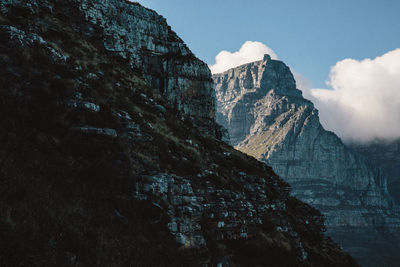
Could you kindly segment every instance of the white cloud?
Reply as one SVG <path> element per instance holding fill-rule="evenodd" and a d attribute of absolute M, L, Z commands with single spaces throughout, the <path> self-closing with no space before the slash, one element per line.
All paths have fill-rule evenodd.
<path fill-rule="evenodd" d="M 303 95 L 305 98 L 309 98 L 311 96 L 310 93 L 310 89 L 312 88 L 312 84 L 311 81 L 301 74 L 291 69 L 291 71 L 293 75 L 296 82 L 296 87 L 301 90 L 303 91 Z"/>
<path fill-rule="evenodd" d="M 318 89 L 304 90 L 320 111 L 320 118 L 324 127 L 335 132 L 346 141 L 357 141 L 366 142 L 377 138 L 384 139 L 392 139 L 400 137 L 400 49 L 396 49 L 374 59 L 365 59 L 361 61 L 350 59 L 345 59 L 336 63 L 331 69 L 329 81 L 326 83 L 334 90 Z"/>
<path fill-rule="evenodd" d="M 352 59 L 345 59 L 336 63 L 331 69 L 329 80 L 326 84 L 332 89 L 313 89 L 310 81 L 302 75 L 292 70 L 298 88 L 303 91 L 303 96 L 313 102 L 319 111 L 321 123 L 327 129 L 333 131 L 346 141 L 357 141 L 366 142 L 377 138 L 382 139 L 391 139 L 400 138 L 400 47 L 374 59 L 365 59 L 360 61 Z M 209 66 L 213 73 L 219 73 L 240 65 L 263 59 L 264 54 L 269 54 L 274 60 L 278 57 L 272 49 L 260 42 L 246 41 L 237 52 L 222 51 L 216 56 L 214 65 Z"/>
<path fill-rule="evenodd" d="M 252 62 L 263 59 L 264 54 L 269 54 L 273 60 L 278 58 L 272 49 L 260 42 L 247 41 L 241 46 L 240 50 L 233 53 L 225 50 L 221 51 L 215 58 L 215 64 L 209 66 L 212 73 L 220 73 L 232 68 L 236 67 L 240 65 Z"/>

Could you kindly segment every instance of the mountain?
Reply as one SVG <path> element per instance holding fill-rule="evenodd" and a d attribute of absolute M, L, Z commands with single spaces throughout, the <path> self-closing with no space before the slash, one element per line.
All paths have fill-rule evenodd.
<path fill-rule="evenodd" d="M 372 164 L 380 170 L 383 176 L 387 177 L 388 183 L 387 187 L 389 192 L 395 199 L 397 203 L 400 203 L 400 139 L 391 141 L 385 140 L 377 140 L 367 143 L 351 143 L 347 145 L 356 151 L 363 156 L 366 160 Z"/>
<path fill-rule="evenodd" d="M 398 262 L 400 217 L 398 211 L 393 208 L 393 201 L 387 190 L 386 178 L 365 162 L 362 157 L 344 145 L 334 133 L 324 130 L 319 121 L 318 113 L 312 102 L 303 98 L 300 90 L 296 89 L 296 84 L 290 69 L 283 62 L 271 59 L 269 55 L 265 55 L 263 60 L 243 65 L 213 76 L 217 100 L 217 122 L 227 128 L 230 136 L 231 143 L 235 148 L 264 162 L 271 166 L 277 174 L 284 178 L 293 188 L 293 195 L 320 210 L 326 217 L 327 232 L 365 266 L 396 266 Z"/>
<path fill-rule="evenodd" d="M 205 63 L 198 59 L 157 13 L 133 2 L 116 0 L 30 0 L 2 0 L 0 4 L 0 91 L 1 128 L 0 171 L 0 266 L 357 266 L 356 262 L 330 239 L 324 236 L 323 217 L 319 211 L 289 195 L 290 187 L 266 165 L 236 150 L 224 142 L 225 132 L 215 121 L 215 98 L 210 71 Z"/>

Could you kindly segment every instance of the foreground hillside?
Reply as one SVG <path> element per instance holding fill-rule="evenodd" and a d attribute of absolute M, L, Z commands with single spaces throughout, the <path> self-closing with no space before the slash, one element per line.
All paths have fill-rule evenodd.
<path fill-rule="evenodd" d="M 217 121 L 228 129 L 232 144 L 238 149 L 270 165 L 278 175 L 285 179 L 293 188 L 293 195 L 320 210 L 326 217 L 327 232 L 335 241 L 339 243 L 365 266 L 397 266 L 400 259 L 399 252 L 400 215 L 388 191 L 386 178 L 369 165 L 362 157 L 346 146 L 342 142 L 334 133 L 325 130 L 319 122 L 318 111 L 311 102 L 303 98 L 300 90 L 296 89 L 296 84 L 290 69 L 281 61 L 273 60 L 266 54 L 264 59 L 237 67 L 220 74 L 213 75 L 218 103 Z"/>
<path fill-rule="evenodd" d="M 322 215 L 318 211 L 289 195 L 289 187 L 269 167 L 221 142 L 225 132 L 214 122 L 215 102 L 210 72 L 205 64 L 196 58 L 160 16 L 136 3 L 114 0 L 104 1 L 8 0 L 0 2 L 0 63 L 1 139 L 3 145 L 0 150 L 0 266 L 356 266 L 354 260 L 323 234 L 324 228 Z"/>

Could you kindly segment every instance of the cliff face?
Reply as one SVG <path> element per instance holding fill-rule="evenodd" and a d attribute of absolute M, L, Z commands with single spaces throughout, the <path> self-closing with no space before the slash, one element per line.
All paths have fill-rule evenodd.
<path fill-rule="evenodd" d="M 392 200 L 387 191 L 387 183 L 385 178 L 372 168 L 359 156 L 346 147 L 335 134 L 324 130 L 319 121 L 318 112 L 310 101 L 303 98 L 288 67 L 280 61 L 272 60 L 267 54 L 263 60 L 241 66 L 213 76 L 217 99 L 217 121 L 227 128 L 233 145 L 238 149 L 272 166 L 275 172 L 289 182 L 293 189 L 293 195 L 319 209 L 326 217 L 326 224 L 329 234 L 363 263 L 370 266 L 379 265 L 383 262 L 395 264 L 397 257 L 398 239 L 386 238 L 391 233 L 396 233 L 400 226 L 400 215 L 392 209 Z M 387 248 L 386 254 L 381 252 L 383 246 Z"/>
<path fill-rule="evenodd" d="M 165 19 L 152 10 L 144 8 L 138 4 L 127 1 L 114 0 L 98 1 L 72 1 L 74 12 L 81 12 L 87 22 L 81 29 L 87 37 L 98 36 L 105 50 L 111 55 L 124 59 L 135 72 L 140 73 L 150 87 L 155 88 L 174 106 L 186 114 L 214 120 L 215 99 L 210 71 L 205 63 L 195 57 L 185 44 L 167 24 Z M 41 2 L 35 0 L 27 2 L 7 0 L 0 4 L 1 11 L 8 14 L 15 12 L 13 8 L 35 15 L 43 13 L 40 9 Z M 51 31 L 53 25 L 41 25 L 43 31 Z M 63 4 L 62 1 L 55 1 L 55 4 Z M 68 54 L 64 59 L 68 60 Z M 51 16 L 53 11 L 49 10 Z"/>
<path fill-rule="evenodd" d="M 400 140 L 388 141 L 382 140 L 378 140 L 373 142 L 364 144 L 358 143 L 352 143 L 347 145 L 356 151 L 363 156 L 366 160 L 372 164 L 380 170 L 382 175 L 386 177 L 388 181 L 388 189 L 389 193 L 393 196 L 398 203 L 400 203 Z"/>
<path fill-rule="evenodd" d="M 105 49 L 120 56 L 128 61 L 132 68 L 139 71 L 150 86 L 159 89 L 160 93 L 178 108 L 183 110 L 186 114 L 214 119 L 215 96 L 213 98 L 212 81 L 210 77 L 210 71 L 205 63 L 195 57 L 183 42 L 167 24 L 165 19 L 152 10 L 146 9 L 137 4 L 132 4 L 127 1 L 113 0 L 91 0 L 89 1 L 79 1 L 80 9 L 84 14 L 87 21 L 100 27 L 103 32 L 103 41 Z"/>
<path fill-rule="evenodd" d="M 196 58 L 170 29 L 162 17 L 136 3 L 113 1 L 5 0 L 0 3 L 0 109 L 0 139 L 3 145 L 0 149 L 0 266 L 297 266 L 355 266 L 355 261 L 324 235 L 323 217 L 317 210 L 289 195 L 290 187 L 266 165 L 234 149 L 220 140 L 224 135 L 214 120 L 214 100 L 210 73 L 205 64 Z"/>

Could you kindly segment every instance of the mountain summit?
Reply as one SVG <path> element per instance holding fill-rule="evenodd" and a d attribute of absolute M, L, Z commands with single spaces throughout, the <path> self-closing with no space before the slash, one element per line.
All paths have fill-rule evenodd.
<path fill-rule="evenodd" d="M 290 69 L 282 62 L 265 55 L 262 60 L 240 66 L 213 76 L 217 100 L 217 121 L 228 129 L 231 144 L 240 150 L 272 166 L 275 172 L 289 182 L 293 189 L 293 195 L 320 210 L 325 215 L 328 233 L 347 250 L 367 266 L 380 266 L 384 264 L 397 265 L 399 258 L 398 253 L 400 218 L 398 211 L 393 207 L 393 201 L 388 192 L 386 179 L 380 175 L 378 171 L 369 165 L 357 154 L 345 146 L 334 133 L 324 130 L 319 121 L 318 112 L 310 101 L 303 98 L 300 90 L 296 89 L 296 84 Z"/>

